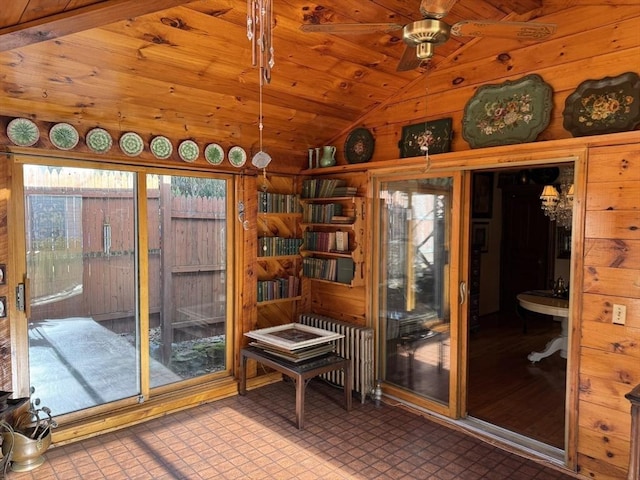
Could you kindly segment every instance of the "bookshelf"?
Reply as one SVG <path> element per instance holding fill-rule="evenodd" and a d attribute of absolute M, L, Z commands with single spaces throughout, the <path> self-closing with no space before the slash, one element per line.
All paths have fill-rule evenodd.
<path fill-rule="evenodd" d="M 300 277 L 301 263 L 301 257 L 299 251 L 303 241 L 299 234 L 298 226 L 301 219 L 300 196 L 294 193 L 274 193 L 263 191 L 258 191 L 258 246 L 257 259 L 258 263 L 257 300 L 259 306 L 271 304 L 296 301 L 301 298 L 301 281 Z"/>
<path fill-rule="evenodd" d="M 301 216 L 302 244 L 300 251 L 302 258 L 302 275 L 311 280 L 351 286 L 360 286 L 364 283 L 363 272 L 364 200 L 357 196 L 357 188 L 348 186 L 343 179 L 308 179 L 303 182 L 301 203 L 302 207 Z"/>

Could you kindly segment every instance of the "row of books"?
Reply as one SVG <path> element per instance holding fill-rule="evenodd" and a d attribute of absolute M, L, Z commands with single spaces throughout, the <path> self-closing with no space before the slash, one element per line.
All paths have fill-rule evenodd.
<path fill-rule="evenodd" d="M 296 297 L 300 295 L 300 279 L 295 276 L 287 276 L 289 277 L 284 277 L 261 281 L 258 281 L 257 301 L 261 302 L 286 298 Z"/>
<path fill-rule="evenodd" d="M 299 213 L 301 210 L 300 201 L 300 196 L 295 194 L 283 194 L 258 191 L 258 209 L 259 213 Z"/>
<path fill-rule="evenodd" d="M 334 197 L 355 196 L 357 193 L 357 188 L 348 186 L 346 185 L 346 181 L 342 179 L 308 179 L 303 182 L 302 194 L 302 198 L 327 198 Z"/>
<path fill-rule="evenodd" d="M 299 253 L 300 246 L 302 245 L 303 240 L 299 238 L 267 237 L 260 237 L 258 240 L 258 257 L 289 255 L 295 255 Z"/>
<path fill-rule="evenodd" d="M 304 231 L 304 246 L 305 250 L 328 252 L 349 252 L 349 237 L 348 232 L 342 231 L 322 232 Z"/>
<path fill-rule="evenodd" d="M 303 208 L 302 217 L 304 223 L 332 223 L 332 219 L 335 217 L 341 217 L 343 208 L 342 204 L 336 203 L 330 203 L 326 204 L 305 204 Z"/>
<path fill-rule="evenodd" d="M 354 271 L 355 265 L 353 259 L 349 258 L 331 258 L 329 259 L 313 257 L 305 257 L 303 260 L 303 275 L 307 277 L 349 284 L 351 283 L 354 277 Z"/>

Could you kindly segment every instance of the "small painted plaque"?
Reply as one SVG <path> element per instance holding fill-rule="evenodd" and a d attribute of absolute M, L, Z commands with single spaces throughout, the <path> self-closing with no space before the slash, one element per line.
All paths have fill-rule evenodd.
<path fill-rule="evenodd" d="M 452 135 L 452 118 L 444 118 L 433 121 L 428 121 L 403 127 L 402 130 L 402 138 L 399 144 L 400 154 L 400 158 L 412 157 L 425 155 L 428 149 L 429 154 L 445 153 L 449 152 Z"/>

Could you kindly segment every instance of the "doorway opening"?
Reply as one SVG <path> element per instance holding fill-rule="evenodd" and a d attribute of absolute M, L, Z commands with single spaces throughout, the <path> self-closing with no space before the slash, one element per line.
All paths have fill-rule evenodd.
<path fill-rule="evenodd" d="M 567 288 L 570 284 L 571 223 L 559 219 L 552 221 L 542 210 L 540 197 L 545 185 L 554 185 L 559 195 L 567 195 L 560 185 L 561 170 L 569 170 L 573 179 L 573 164 L 558 166 L 489 170 L 472 173 L 472 214 L 469 283 L 469 330 L 467 419 L 479 429 L 551 456 L 561 458 L 565 448 L 565 407 L 567 368 L 566 357 L 566 335 L 563 349 L 542 353 L 551 340 L 561 337 L 563 324 L 560 317 L 524 308 L 518 299 L 526 291 L 555 300 L 560 277 Z"/>

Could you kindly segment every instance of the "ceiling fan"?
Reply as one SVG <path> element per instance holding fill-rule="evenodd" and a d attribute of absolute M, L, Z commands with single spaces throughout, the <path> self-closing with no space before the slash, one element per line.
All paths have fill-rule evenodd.
<path fill-rule="evenodd" d="M 422 62 L 432 57 L 436 46 L 445 43 L 451 36 L 486 37 L 497 37 L 524 40 L 540 40 L 553 34 L 556 30 L 556 25 L 548 23 L 518 22 L 507 22 L 484 20 L 473 21 L 465 20 L 450 25 L 440 19 L 446 16 L 457 0 L 421 0 L 420 11 L 423 19 L 404 25 L 393 23 L 378 23 L 308 24 L 301 25 L 300 29 L 304 32 L 316 32 L 340 34 L 362 34 L 380 32 L 391 32 L 403 29 L 403 41 L 407 45 L 397 68 L 398 71 L 406 71 L 418 67 Z"/>

